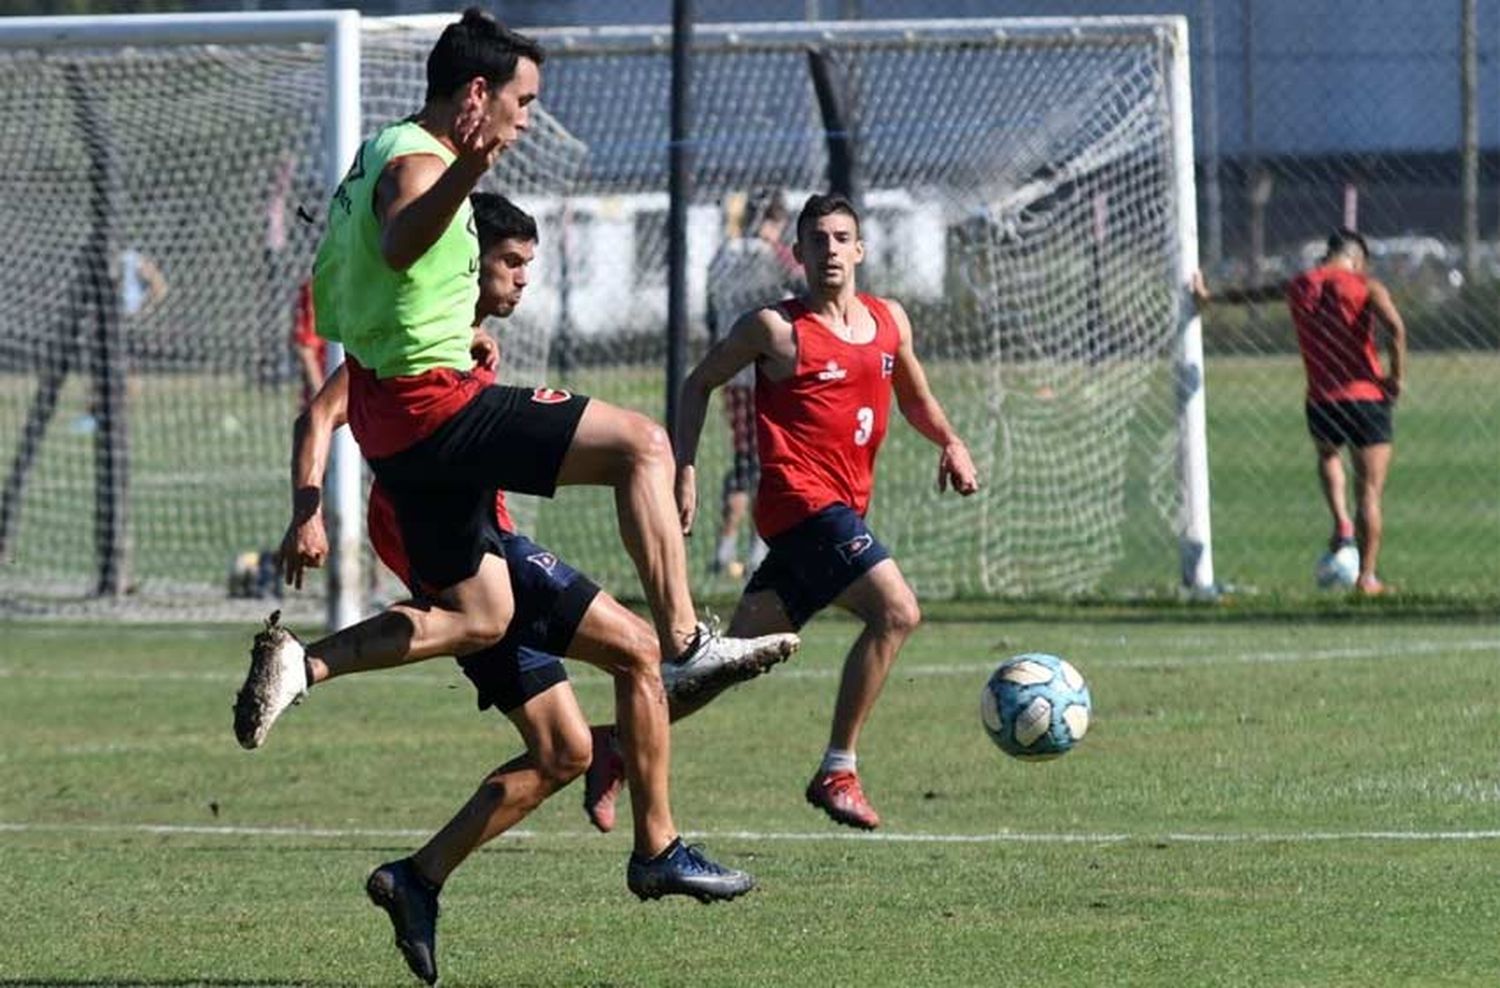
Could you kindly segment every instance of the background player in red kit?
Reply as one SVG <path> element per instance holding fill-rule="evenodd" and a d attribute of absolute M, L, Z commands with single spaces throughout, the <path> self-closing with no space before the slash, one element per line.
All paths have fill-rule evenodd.
<path fill-rule="evenodd" d="M 691 530 L 696 508 L 695 458 L 710 394 L 750 363 L 756 367 L 756 427 L 761 470 L 755 509 L 756 525 L 771 550 L 747 586 L 731 623 L 734 633 L 796 629 L 832 602 L 857 615 L 865 625 L 845 660 L 828 748 L 806 792 L 807 800 L 841 823 L 870 830 L 880 821 L 864 794 L 857 773 L 855 746 L 899 649 L 921 620 L 917 600 L 896 564 L 863 521 L 872 493 L 874 459 L 886 431 L 892 390 L 906 420 L 941 449 L 937 486 L 972 495 L 980 486 L 971 457 L 931 392 L 913 347 L 911 324 L 899 303 L 856 291 L 855 270 L 864 257 L 858 215 L 849 200 L 839 195 L 813 195 L 798 216 L 796 250 L 809 284 L 807 295 L 745 313 L 690 374 L 684 386 L 677 429 L 677 498 L 685 533 Z"/>
<path fill-rule="evenodd" d="M 1344 227 L 1330 234 L 1323 262 L 1284 284 L 1225 290 L 1213 297 L 1199 275 L 1191 288 L 1200 304 L 1213 300 L 1243 303 L 1285 298 L 1291 313 L 1306 374 L 1306 419 L 1317 455 L 1320 486 L 1332 516 L 1331 551 L 1357 539 L 1361 567 L 1356 586 L 1361 593 L 1378 594 L 1385 588 L 1376 573 L 1383 532 L 1382 497 L 1392 453 L 1393 405 L 1402 392 L 1406 359 L 1406 329 L 1386 286 L 1368 275 L 1369 249 L 1362 235 Z M 1355 518 L 1351 521 L 1346 504 L 1346 480 L 1340 451 L 1345 444 L 1350 447 L 1356 485 Z M 1384 373 L 1377 353 L 1376 328 L 1385 330 L 1391 372 Z"/>

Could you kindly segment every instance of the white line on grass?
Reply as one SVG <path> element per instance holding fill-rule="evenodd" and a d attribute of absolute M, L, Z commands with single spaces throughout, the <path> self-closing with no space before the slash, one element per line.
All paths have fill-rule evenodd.
<path fill-rule="evenodd" d="M 1095 657 L 1101 666 L 1119 669 L 1184 669 L 1207 666 L 1271 664 L 1405 658 L 1452 653 L 1466 654 L 1492 652 L 1500 657 L 1500 639 L 1475 639 L 1455 641 L 1373 645 L 1309 650 L 1292 650 L 1202 655 L 1198 657 L 1163 656 L 1110 662 L 1102 655 Z M 51 680 L 144 682 L 158 681 L 238 683 L 244 678 L 240 673 L 184 670 L 132 671 L 101 669 L 52 669 L 36 667 L 23 668 L 0 666 L 0 678 Z M 983 674 L 993 670 L 994 660 L 964 663 L 896 665 L 894 674 L 908 677 L 934 677 Z M 841 667 L 802 668 L 794 666 L 775 669 L 772 674 L 778 680 L 831 680 L 841 676 Z M 463 681 L 445 674 L 383 671 L 378 677 L 380 681 L 447 685 Z M 600 685 L 609 682 L 606 678 L 576 681 L 580 685 Z"/>
<path fill-rule="evenodd" d="M 1113 844 L 1131 842 L 1165 844 L 1242 844 L 1347 842 L 1439 842 L 1500 840 L 1500 830 L 1377 830 L 1209 833 L 1171 832 L 1161 834 L 1106 832 L 1001 832 L 970 834 L 829 831 L 803 832 L 724 830 L 683 832 L 687 838 L 729 841 L 770 842 L 858 842 L 903 844 Z M 205 836 L 316 839 L 419 839 L 429 836 L 429 831 L 406 829 L 160 824 L 84 824 L 33 822 L 0 822 L 0 833 L 70 833 L 109 836 Z M 581 839 L 598 837 L 591 831 L 543 832 L 516 829 L 502 836 L 511 839 Z"/>

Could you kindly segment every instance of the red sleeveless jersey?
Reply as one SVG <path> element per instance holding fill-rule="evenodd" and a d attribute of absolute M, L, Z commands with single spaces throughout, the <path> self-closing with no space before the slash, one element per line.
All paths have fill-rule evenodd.
<path fill-rule="evenodd" d="M 797 348 L 796 369 L 785 381 L 773 381 L 757 368 L 755 399 L 757 443 L 761 469 L 755 508 L 756 527 L 765 539 L 776 535 L 831 504 L 844 503 L 863 517 L 871 497 L 875 456 L 887 430 L 895 360 L 900 340 L 898 326 L 883 300 L 862 293 L 859 298 L 874 318 L 876 331 L 872 340 L 858 344 L 842 341 L 798 299 L 782 303 L 790 319 Z"/>
<path fill-rule="evenodd" d="M 1288 285 L 1287 296 L 1307 377 L 1307 402 L 1316 403 L 1343 401 L 1382 401 L 1386 396 L 1380 383 L 1383 377 L 1376 349 L 1373 313 L 1369 306 L 1369 282 L 1364 275 L 1334 267 L 1319 267 L 1301 274 Z"/>

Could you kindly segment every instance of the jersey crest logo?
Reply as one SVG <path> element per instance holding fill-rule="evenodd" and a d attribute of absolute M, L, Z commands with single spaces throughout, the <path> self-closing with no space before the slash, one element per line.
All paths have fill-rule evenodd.
<path fill-rule="evenodd" d="M 544 551 L 527 556 L 527 561 L 532 564 L 537 566 L 550 575 L 558 564 L 558 559 L 554 554 Z"/>
<path fill-rule="evenodd" d="M 817 377 L 819 381 L 835 381 L 847 378 L 847 370 L 839 366 L 836 360 L 830 359 L 823 370 L 818 372 Z"/>
<path fill-rule="evenodd" d="M 845 542 L 836 545 L 836 549 L 847 564 L 852 561 L 872 546 L 874 540 L 872 535 L 868 533 L 863 533 Z"/>
<path fill-rule="evenodd" d="M 539 404 L 557 404 L 565 402 L 571 399 L 571 393 L 565 390 L 551 388 L 543 386 L 535 389 L 532 396 L 532 401 Z"/>
<path fill-rule="evenodd" d="M 881 353 L 881 374 L 882 378 L 888 378 L 893 375 L 894 365 L 894 354 Z"/>

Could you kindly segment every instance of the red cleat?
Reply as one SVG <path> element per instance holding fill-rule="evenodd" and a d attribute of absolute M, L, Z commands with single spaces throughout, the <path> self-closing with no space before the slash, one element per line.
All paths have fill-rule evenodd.
<path fill-rule="evenodd" d="M 608 833 L 614 829 L 616 821 L 616 802 L 624 780 L 623 760 L 617 748 L 614 731 L 610 728 L 592 727 L 593 757 L 584 777 L 584 809 L 592 825 L 601 832 Z"/>
<path fill-rule="evenodd" d="M 808 803 L 825 811 L 835 822 L 863 830 L 873 830 L 879 826 L 879 817 L 864 795 L 857 774 L 851 771 L 835 771 L 816 775 L 810 782 L 804 794 Z"/>

